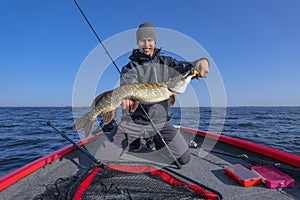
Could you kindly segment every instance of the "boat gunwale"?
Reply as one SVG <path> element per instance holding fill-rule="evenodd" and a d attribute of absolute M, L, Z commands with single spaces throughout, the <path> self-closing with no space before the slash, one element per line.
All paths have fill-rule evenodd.
<path fill-rule="evenodd" d="M 300 156 L 295 155 L 287 152 L 258 144 L 235 138 L 228 136 L 223 135 L 190 128 L 181 126 L 176 126 L 181 130 L 187 133 L 193 134 L 225 143 L 234 146 L 254 152 L 274 159 L 278 160 L 293 166 L 300 168 Z M 58 159 L 77 149 L 74 145 L 71 144 L 51 153 L 32 162 L 4 176 L 0 177 L 0 192 L 4 190 L 34 172 Z M 88 143 L 98 139 L 102 134 L 97 134 L 92 137 L 79 142 L 77 143 L 81 146 Z"/>
<path fill-rule="evenodd" d="M 300 156 L 280 150 L 251 142 L 244 140 L 232 137 L 214 133 L 210 132 L 203 131 L 181 126 L 177 127 L 182 131 L 193 134 L 207 138 L 225 143 L 234 146 L 254 152 L 270 158 L 272 158 L 290 165 L 295 167 L 300 168 Z"/>
<path fill-rule="evenodd" d="M 38 159 L 33 161 L 32 162 L 9 173 L 1 177 L 0 178 L 0 192 L 4 190 L 29 175 L 51 163 L 56 160 L 62 157 L 75 150 L 77 149 L 74 145 L 70 144 L 49 154 Z M 79 142 L 77 143 L 81 146 L 97 139 L 102 135 L 96 135 L 92 137 Z"/>

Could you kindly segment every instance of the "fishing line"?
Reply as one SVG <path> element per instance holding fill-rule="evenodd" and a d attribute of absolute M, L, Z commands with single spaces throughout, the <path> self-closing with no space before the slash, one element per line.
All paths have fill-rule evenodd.
<path fill-rule="evenodd" d="M 121 72 L 117 65 L 111 56 L 109 52 L 98 35 L 91 24 L 86 16 L 82 10 L 79 5 L 76 1 L 77 0 L 74 0 L 75 3 L 80 12 L 89 26 L 94 34 L 101 45 L 105 52 L 108 56 L 112 62 L 114 66 L 117 70 L 119 73 L 120 75 L 121 73 Z"/>
<path fill-rule="evenodd" d="M 112 62 L 114 66 L 117 70 L 121 76 L 125 83 L 128 83 L 124 77 L 122 75 L 120 70 L 108 51 L 100 38 L 96 32 L 86 16 L 83 11 L 80 7 L 78 3 L 74 0 L 75 3 L 80 12 L 89 26 L 99 42 L 103 48 L 105 52 L 108 56 Z M 183 168 L 182 167 L 172 152 L 163 138 L 159 130 L 158 131 L 154 124 L 154 123 L 142 105 L 140 104 L 141 107 L 144 113 L 148 119 L 151 125 L 154 130 L 158 135 L 168 151 L 170 155 L 179 169 Z"/>

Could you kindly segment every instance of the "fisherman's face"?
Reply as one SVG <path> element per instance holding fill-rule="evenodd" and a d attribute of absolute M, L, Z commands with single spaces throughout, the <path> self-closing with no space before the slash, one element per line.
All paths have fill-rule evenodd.
<path fill-rule="evenodd" d="M 156 43 L 154 39 L 150 38 L 143 38 L 138 41 L 138 45 L 139 49 L 143 50 L 145 54 L 152 56 L 153 56 L 154 52 L 155 45 Z"/>

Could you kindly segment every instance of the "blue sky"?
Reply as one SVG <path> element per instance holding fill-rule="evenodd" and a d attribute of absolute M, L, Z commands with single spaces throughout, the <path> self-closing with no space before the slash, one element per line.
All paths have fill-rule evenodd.
<path fill-rule="evenodd" d="M 170 0 L 162 1 L 107 1 L 77 0 L 103 41 L 121 32 L 136 28 L 141 22 L 150 21 L 157 26 L 178 31 L 192 38 L 204 47 L 214 61 L 221 75 L 226 93 L 226 101 L 228 106 L 259 105 L 269 106 L 280 105 L 300 105 L 300 94 L 299 90 L 300 82 L 300 2 L 296 0 L 256 0 L 242 1 L 238 0 L 214 1 L 199 0 L 183 1 Z M 98 44 L 98 42 L 76 7 L 72 0 L 47 0 L 42 1 L 34 0 L 24 1 L 0 0 L 0 89 L 1 93 L 0 106 L 66 106 L 72 104 L 72 96 L 75 79 L 82 62 Z M 104 82 L 99 84 L 97 92 L 111 89 L 111 85 L 104 83 L 118 79 L 118 73 L 112 66 Z M 209 101 L 209 95 L 205 89 L 205 85 L 202 81 L 196 83 L 204 92 L 199 98 L 203 98 L 204 107 Z M 127 58 L 117 59 L 119 68 L 127 63 Z M 132 48 L 136 47 L 134 42 Z"/>

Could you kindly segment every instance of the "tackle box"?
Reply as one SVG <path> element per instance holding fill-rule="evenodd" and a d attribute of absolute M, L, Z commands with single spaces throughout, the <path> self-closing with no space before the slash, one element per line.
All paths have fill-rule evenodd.
<path fill-rule="evenodd" d="M 269 188 L 276 188 L 293 187 L 294 185 L 294 179 L 289 176 L 276 168 L 272 166 L 254 166 L 250 168 L 252 169 L 251 170 L 257 173 L 261 178 L 263 183 L 265 183 L 265 186 Z"/>
<path fill-rule="evenodd" d="M 239 164 L 233 164 L 235 165 L 231 165 L 224 168 L 225 173 L 232 178 L 241 185 L 245 187 L 251 186 L 255 185 L 260 184 L 261 177 L 256 173 Z"/>

